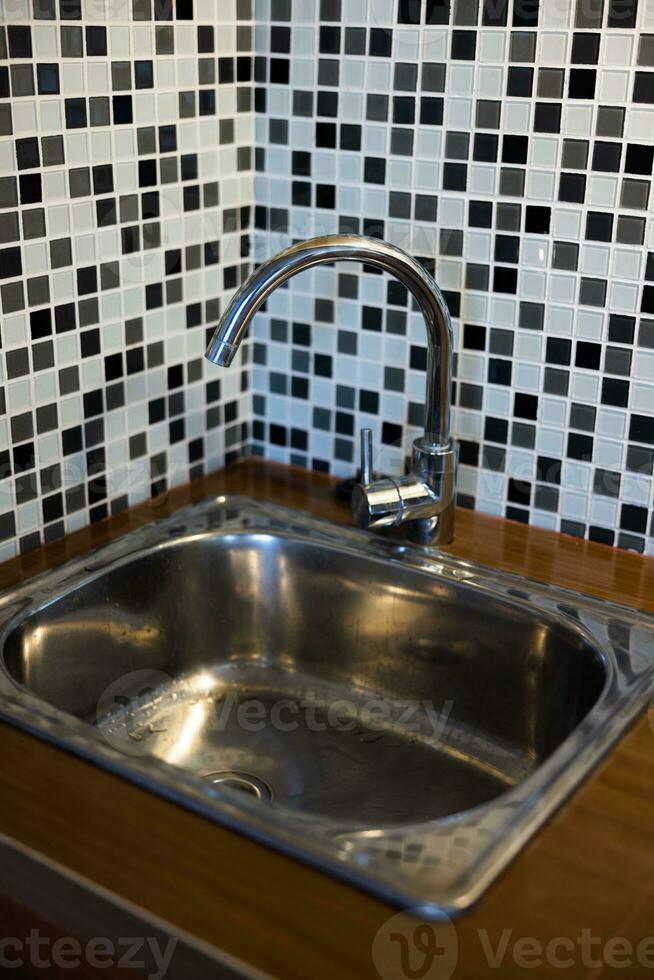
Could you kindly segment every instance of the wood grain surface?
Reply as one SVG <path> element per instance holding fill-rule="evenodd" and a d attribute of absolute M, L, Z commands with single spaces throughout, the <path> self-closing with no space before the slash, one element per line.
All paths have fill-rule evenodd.
<path fill-rule="evenodd" d="M 0 831 L 175 926 L 280 980 L 366 980 L 380 977 L 371 957 L 376 933 L 396 910 L 324 874 L 225 829 L 6 725 L 0 725 Z M 625 947 L 607 943 L 622 938 L 636 947 L 654 933 L 654 730 L 645 714 L 593 775 L 509 867 L 474 910 L 455 922 L 459 958 L 454 973 L 424 973 L 425 978 L 536 977 L 654 977 L 654 940 L 649 968 L 641 944 L 641 964 L 633 957 L 629 969 L 611 964 Z M 604 546 L 459 509 L 455 541 L 446 549 L 457 555 L 654 612 L 654 561 Z M 8 586 L 210 493 L 240 493 L 301 509 L 340 522 L 349 522 L 348 507 L 334 498 L 332 479 L 301 470 L 250 459 L 0 567 L 0 588 Z M 551 946 L 550 961 L 535 966 L 539 949 L 523 942 L 530 939 Z M 493 969 L 484 950 L 506 946 L 501 966 Z M 417 923 L 406 916 L 403 925 L 409 936 Z M 584 934 L 595 941 L 581 956 Z M 401 973 L 389 973 L 382 980 L 404 980 Z M 557 966 L 572 957 L 573 966 Z"/>

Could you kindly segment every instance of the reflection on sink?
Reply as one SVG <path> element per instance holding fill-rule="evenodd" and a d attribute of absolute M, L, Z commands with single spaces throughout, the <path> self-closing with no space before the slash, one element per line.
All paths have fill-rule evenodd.
<path fill-rule="evenodd" d="M 435 913 L 439 906 L 454 912 L 472 902 L 535 828 L 583 777 L 638 710 L 653 682 L 654 632 L 646 616 L 433 553 L 400 546 L 286 511 L 234 497 L 202 504 L 128 536 L 89 557 L 29 582 L 0 605 L 4 626 L 0 706 L 2 713 L 174 798 L 393 897 Z"/>

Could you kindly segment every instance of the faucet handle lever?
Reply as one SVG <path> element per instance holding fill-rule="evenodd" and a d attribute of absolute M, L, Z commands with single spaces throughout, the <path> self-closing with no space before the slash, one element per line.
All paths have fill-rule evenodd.
<path fill-rule="evenodd" d="M 360 433 L 361 443 L 361 484 L 366 485 L 372 483 L 373 477 L 372 461 L 373 451 L 373 445 L 372 430 L 369 428 L 362 428 Z"/>

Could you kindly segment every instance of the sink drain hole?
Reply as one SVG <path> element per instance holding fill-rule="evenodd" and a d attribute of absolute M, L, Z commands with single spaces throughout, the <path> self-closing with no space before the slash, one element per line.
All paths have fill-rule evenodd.
<path fill-rule="evenodd" d="M 272 801 L 273 797 L 273 791 L 271 786 L 261 778 L 245 772 L 232 770 L 223 770 L 205 774 L 204 778 L 214 785 L 219 785 L 240 791 L 261 800 Z"/>

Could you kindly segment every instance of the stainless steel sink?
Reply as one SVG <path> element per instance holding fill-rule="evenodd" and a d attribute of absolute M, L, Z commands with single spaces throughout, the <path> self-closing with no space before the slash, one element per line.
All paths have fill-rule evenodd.
<path fill-rule="evenodd" d="M 654 685 L 654 621 L 643 614 L 415 547 L 403 545 L 248 499 L 216 498 L 179 512 L 34 580 L 0 599 L 0 716 L 215 819 L 429 915 L 462 911 L 476 899 L 539 826 L 582 780 L 642 708 Z"/>

